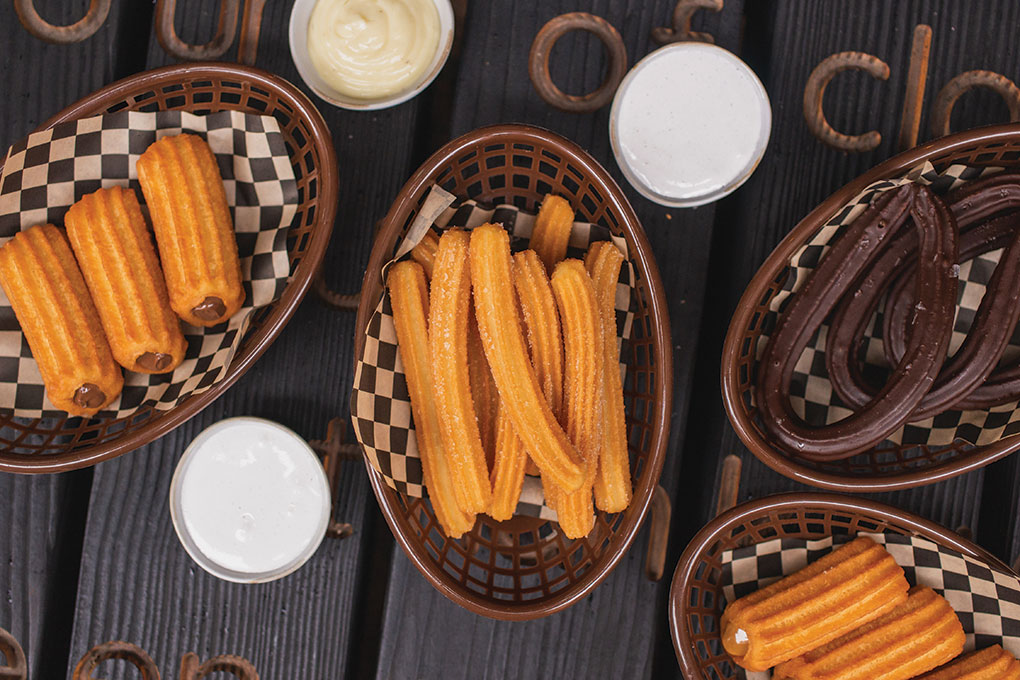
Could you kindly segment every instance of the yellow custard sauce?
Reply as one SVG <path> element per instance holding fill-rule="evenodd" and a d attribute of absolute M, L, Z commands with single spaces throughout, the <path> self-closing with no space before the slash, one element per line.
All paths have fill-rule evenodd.
<path fill-rule="evenodd" d="M 339 93 L 354 98 L 369 100 L 388 96 L 412 88 L 435 58 L 441 33 L 439 15 L 433 0 L 317 0 L 308 24 L 307 48 L 312 64 L 322 79 Z"/>

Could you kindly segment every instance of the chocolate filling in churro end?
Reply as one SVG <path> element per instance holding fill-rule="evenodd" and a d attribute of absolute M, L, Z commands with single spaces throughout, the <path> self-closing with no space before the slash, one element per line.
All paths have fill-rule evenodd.
<path fill-rule="evenodd" d="M 222 299 L 216 296 L 207 296 L 202 302 L 192 308 L 192 313 L 199 319 L 206 321 L 215 321 L 221 318 L 226 312 L 226 306 Z"/>
<path fill-rule="evenodd" d="M 99 386 L 93 383 L 83 383 L 75 392 L 73 398 L 73 402 L 80 407 L 89 409 L 98 408 L 105 402 L 106 396 Z"/>
<path fill-rule="evenodd" d="M 141 370 L 158 372 L 166 370 L 171 364 L 173 360 L 172 355 L 165 353 L 149 352 L 145 352 L 136 359 L 135 364 Z"/>

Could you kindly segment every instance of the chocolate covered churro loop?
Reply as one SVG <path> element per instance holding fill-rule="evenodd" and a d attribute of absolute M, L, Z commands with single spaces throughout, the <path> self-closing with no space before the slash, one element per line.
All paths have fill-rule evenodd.
<path fill-rule="evenodd" d="M 961 262 L 966 262 L 980 255 L 1006 247 L 989 282 L 964 343 L 943 369 L 936 384 L 936 389 L 954 365 L 965 361 L 970 371 L 981 365 L 986 378 L 973 389 L 947 404 L 944 409 L 982 409 L 1016 400 L 1020 393 L 1020 363 L 996 368 L 1015 329 L 1020 310 L 1020 211 L 993 219 L 961 235 Z M 914 297 L 910 285 L 915 277 L 913 270 L 907 270 L 890 289 L 885 309 L 884 342 L 887 352 L 896 361 L 903 355 L 907 328 L 914 311 Z"/>
<path fill-rule="evenodd" d="M 840 460 L 875 446 L 902 426 L 930 388 L 945 359 L 951 334 L 956 290 L 957 229 L 949 209 L 928 188 L 908 183 L 877 198 L 832 246 L 801 290 L 794 295 L 772 334 L 759 365 L 756 400 L 765 428 L 779 445 L 794 454 L 815 460 Z M 908 212 L 919 234 L 918 315 L 910 336 L 907 353 L 881 392 L 858 412 L 829 426 L 809 427 L 792 409 L 788 400 L 795 363 L 836 302 L 851 288 L 862 271 L 875 259 L 883 246 L 907 219 Z"/>

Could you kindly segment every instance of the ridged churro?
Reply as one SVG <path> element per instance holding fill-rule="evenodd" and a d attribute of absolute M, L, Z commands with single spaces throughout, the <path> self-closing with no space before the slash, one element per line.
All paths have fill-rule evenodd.
<path fill-rule="evenodd" d="M 73 415 L 91 416 L 113 401 L 121 391 L 123 384 L 121 368 L 116 364 L 96 310 L 65 236 L 55 225 L 37 225 L 18 233 L 0 248 L 0 282 L 9 300 L 38 365 L 50 402 Z"/>
<path fill-rule="evenodd" d="M 918 586 L 910 590 L 906 601 L 887 613 L 820 647 L 816 648 L 797 658 L 777 666 L 772 676 L 778 680 L 907 680 L 946 663 L 962 652 L 966 639 L 961 623 L 948 602 L 928 587 Z"/>
<path fill-rule="evenodd" d="M 602 319 L 604 338 L 604 373 L 605 407 L 604 433 L 598 471 L 594 486 L 595 505 L 602 511 L 610 513 L 621 512 L 629 506 L 632 496 L 632 485 L 628 445 L 628 436 L 617 340 L 617 332 L 615 302 L 617 285 L 624 256 L 612 242 L 594 242 L 585 258 L 585 265 L 594 283 Z"/>
<path fill-rule="evenodd" d="M 497 421 L 499 406 L 499 395 L 486 360 L 474 316 L 473 307 L 469 306 L 467 357 L 472 399 L 478 424 L 479 433 L 486 456 L 487 466 L 491 471 L 495 454 L 497 433 Z"/>
<path fill-rule="evenodd" d="M 475 516 L 461 509 L 457 501 L 455 491 L 456 481 L 442 439 L 439 415 L 433 393 L 427 325 L 429 310 L 429 295 L 422 266 L 405 260 L 396 264 L 390 269 L 387 279 L 398 341 L 411 403 L 417 446 L 421 460 L 425 484 L 438 520 L 447 536 L 458 538 L 473 527 Z"/>
<path fill-rule="evenodd" d="M 505 407 L 501 403 L 497 420 L 497 429 L 494 461 L 491 474 L 492 490 L 492 498 L 488 514 L 497 521 L 503 521 L 511 518 L 520 499 L 528 457 L 524 445 L 513 429 L 512 421 Z"/>
<path fill-rule="evenodd" d="M 139 181 L 149 209 L 172 308 L 187 323 L 197 326 L 213 326 L 225 321 L 241 308 L 244 298 L 237 244 L 223 184 L 216 161 L 207 143 L 197 135 L 181 134 L 164 137 L 150 146 L 137 161 Z"/>
<path fill-rule="evenodd" d="M 68 237 L 96 307 L 115 360 L 127 369 L 143 373 L 163 373 L 173 370 L 184 359 L 187 344 L 180 329 L 180 321 L 171 308 L 165 283 L 157 255 L 133 190 L 121 187 L 97 190 L 83 197 L 68 210 L 64 219 Z"/>
<path fill-rule="evenodd" d="M 582 261 L 568 258 L 557 264 L 550 279 L 560 315 L 565 353 L 563 415 L 568 436 L 584 460 L 585 479 L 580 489 L 570 492 L 555 488 L 553 501 L 561 529 L 568 538 L 579 538 L 588 534 L 594 526 L 594 516 L 592 488 L 597 475 L 604 430 L 604 337 L 601 313 L 594 286 Z"/>
<path fill-rule="evenodd" d="M 563 348 L 559 317 L 554 296 L 543 264 L 534 251 L 526 250 L 513 255 L 513 277 L 529 346 L 531 362 L 546 399 L 554 415 L 559 418 L 561 411 L 563 379 Z M 518 501 L 529 464 L 535 465 L 520 442 L 514 442 L 509 437 L 497 447 L 496 465 L 493 471 L 493 509 L 489 514 L 496 519 L 508 519 Z M 509 419 L 509 415 L 504 412 L 500 417 Z M 506 424 L 512 434 L 512 424 Z"/>
<path fill-rule="evenodd" d="M 781 580 L 727 605 L 720 621 L 723 646 L 737 664 L 750 671 L 762 671 L 823 645 L 888 612 L 906 601 L 909 586 L 902 569 L 885 549 L 869 538 L 860 537 Z"/>
<path fill-rule="evenodd" d="M 429 229 L 420 241 L 411 251 L 411 258 L 422 266 L 427 280 L 431 280 L 433 272 L 433 267 L 435 256 L 439 241 L 439 236 L 435 230 Z"/>
<path fill-rule="evenodd" d="M 550 194 L 544 199 L 539 210 L 529 245 L 538 255 L 545 265 L 547 271 L 551 273 L 555 265 L 565 258 L 574 219 L 574 212 L 569 203 L 562 197 Z"/>
<path fill-rule="evenodd" d="M 473 266 L 469 272 L 469 243 L 474 239 L 458 228 L 443 232 L 436 254 L 430 296 L 429 339 L 433 378 L 433 388 L 438 411 L 444 448 L 449 456 L 456 481 L 457 500 L 461 508 L 470 513 L 486 512 L 491 500 L 491 489 L 487 462 L 481 439 L 472 396 L 468 363 L 468 328 L 470 317 Z M 493 358 L 486 353 L 491 365 Z"/>
<path fill-rule="evenodd" d="M 949 664 L 927 674 L 919 676 L 918 680 L 1020 680 L 1020 662 L 1011 654 L 998 645 L 994 645 L 985 649 L 961 656 Z"/>
<path fill-rule="evenodd" d="M 528 354 L 518 315 L 513 283 L 508 233 L 500 227 L 488 224 L 471 231 L 470 259 L 471 277 L 477 320 L 487 358 L 503 404 L 507 409 L 515 430 L 544 476 L 569 492 L 581 488 L 585 478 L 583 462 L 563 431 L 545 398 Z"/>

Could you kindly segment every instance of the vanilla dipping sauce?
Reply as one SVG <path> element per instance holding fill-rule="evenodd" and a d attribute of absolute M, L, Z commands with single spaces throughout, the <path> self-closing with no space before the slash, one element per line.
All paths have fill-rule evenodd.
<path fill-rule="evenodd" d="M 733 190 L 750 175 L 764 152 L 771 126 L 771 110 L 764 88 L 749 67 L 732 53 L 716 46 L 700 43 L 683 43 L 658 49 L 636 65 L 620 86 L 614 102 L 611 117 L 611 137 L 618 162 L 630 182 L 647 197 L 668 205 L 697 205 L 717 199 Z"/>
<path fill-rule="evenodd" d="M 234 580 L 245 580 L 244 575 L 259 577 L 250 580 L 270 580 L 284 575 L 306 561 L 323 537 L 331 503 L 329 488 L 321 464 L 306 443 L 290 430 L 271 422 L 253 418 L 237 418 L 222 421 L 199 435 L 185 454 L 178 468 L 171 490 L 175 524 L 185 546 L 199 564 L 216 575 Z M 224 577 L 222 570 L 235 573 Z"/>
<path fill-rule="evenodd" d="M 321 77 L 340 94 L 355 98 L 374 99 L 394 94 L 413 86 L 433 60 L 439 44 L 440 30 L 439 16 L 433 0 L 317 0 L 308 25 L 307 47 L 312 64 Z"/>

